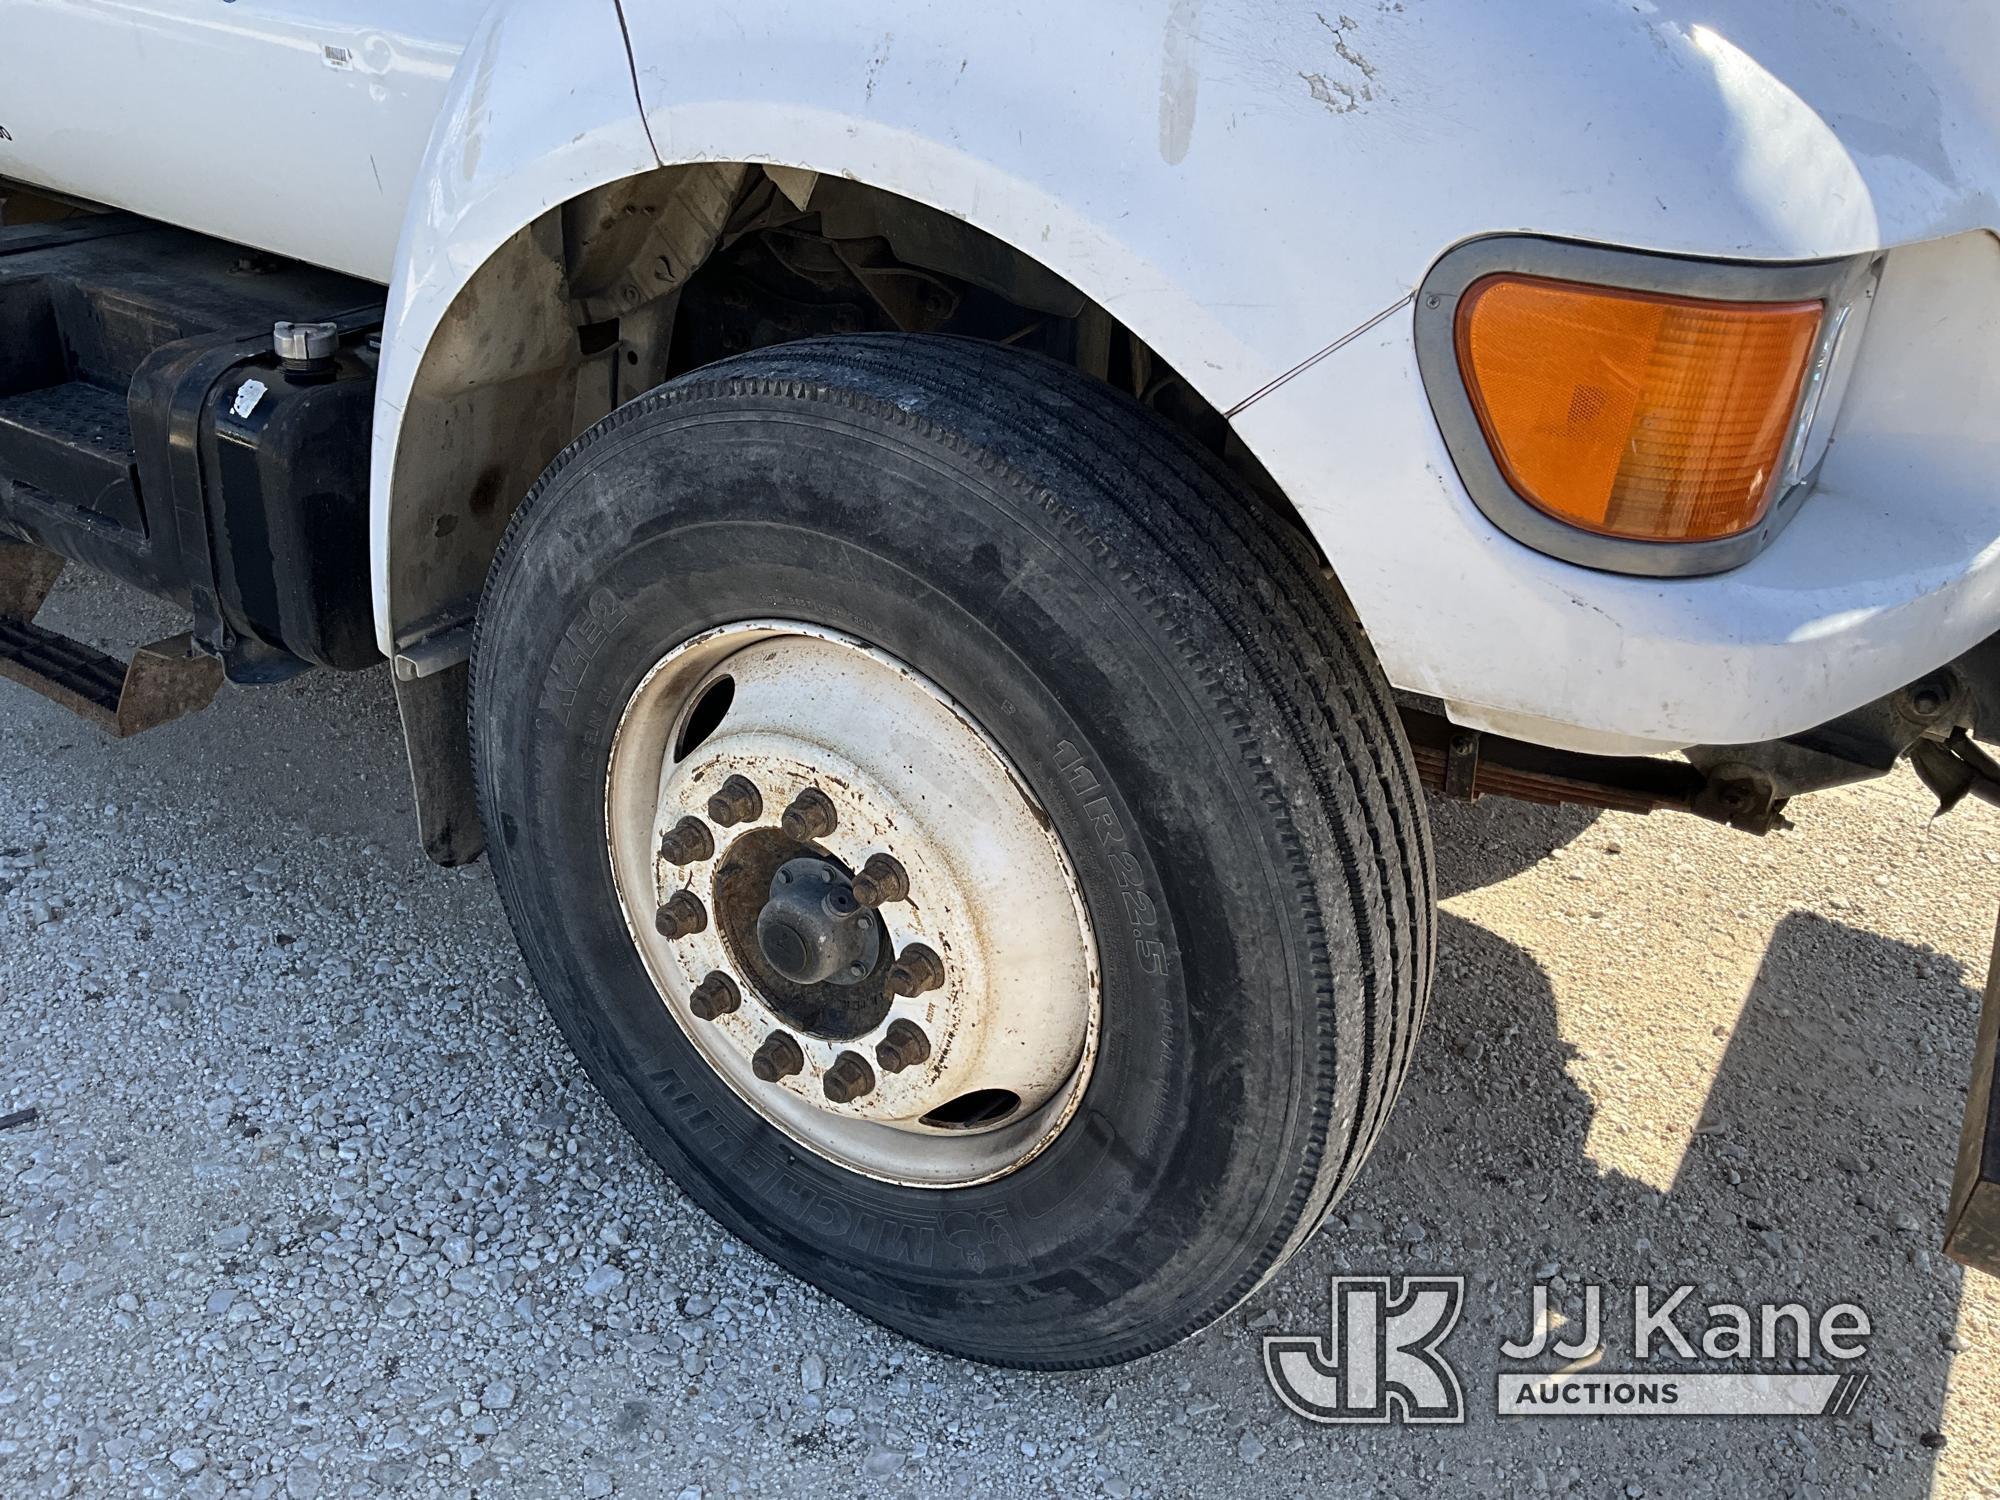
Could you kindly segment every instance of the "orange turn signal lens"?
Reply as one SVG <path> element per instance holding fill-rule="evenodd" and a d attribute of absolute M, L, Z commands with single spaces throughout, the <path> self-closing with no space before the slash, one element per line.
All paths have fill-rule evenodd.
<path fill-rule="evenodd" d="M 1820 301 L 1775 304 L 1708 301 L 1514 275 L 1493 275 L 1471 286 L 1461 300 L 1455 331 L 1460 369 L 1490 449 L 1510 484 L 1525 500 L 1562 521 L 1605 535 L 1668 542 L 1704 541 L 1737 535 L 1756 525 L 1776 496 L 1784 454 L 1825 309 Z"/>

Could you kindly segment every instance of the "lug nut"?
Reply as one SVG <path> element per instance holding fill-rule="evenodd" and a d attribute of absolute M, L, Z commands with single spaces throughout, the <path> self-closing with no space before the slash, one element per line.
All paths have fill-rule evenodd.
<path fill-rule="evenodd" d="M 945 970 L 941 959 L 932 949 L 922 943 L 912 943 L 899 953 L 888 974 L 888 988 L 892 994 L 908 998 L 941 987 L 945 981 Z"/>
<path fill-rule="evenodd" d="M 875 1075 L 864 1058 L 854 1051 L 842 1051 L 823 1077 L 823 1090 L 826 1097 L 835 1104 L 849 1104 L 869 1094 L 875 1087 Z"/>
<path fill-rule="evenodd" d="M 763 806 L 761 794 L 756 785 L 741 775 L 730 775 L 708 801 L 709 819 L 721 827 L 730 827 L 742 823 L 755 821 L 762 816 Z"/>
<path fill-rule="evenodd" d="M 707 912 L 701 902 L 688 891 L 680 890 L 675 892 L 656 912 L 656 930 L 662 936 L 671 940 L 678 940 L 704 931 L 708 924 Z"/>
<path fill-rule="evenodd" d="M 713 835 L 705 822 L 695 816 L 686 816 L 663 836 L 660 851 L 661 858 L 676 866 L 684 866 L 711 858 L 716 850 Z"/>
<path fill-rule="evenodd" d="M 739 988 L 729 976 L 718 971 L 709 973 L 695 988 L 690 995 L 690 1009 L 701 1020 L 711 1022 L 740 1008 L 742 1002 Z"/>
<path fill-rule="evenodd" d="M 761 1082 L 772 1083 L 801 1072 L 805 1064 L 804 1056 L 796 1040 L 785 1031 L 774 1031 L 766 1039 L 752 1058 L 752 1071 Z"/>
<path fill-rule="evenodd" d="M 910 1020 L 899 1018 L 890 1025 L 881 1041 L 876 1044 L 875 1053 L 878 1064 L 885 1073 L 897 1073 L 927 1061 L 932 1052 L 925 1032 Z"/>
<path fill-rule="evenodd" d="M 873 908 L 902 901 L 908 897 L 910 886 L 907 873 L 898 861 L 886 853 L 877 853 L 870 856 L 852 883 L 854 898 L 863 906 Z"/>
<path fill-rule="evenodd" d="M 808 787 L 797 796 L 783 814 L 781 827 L 788 836 L 802 843 L 829 837 L 837 827 L 837 812 L 830 798 L 817 787 Z"/>

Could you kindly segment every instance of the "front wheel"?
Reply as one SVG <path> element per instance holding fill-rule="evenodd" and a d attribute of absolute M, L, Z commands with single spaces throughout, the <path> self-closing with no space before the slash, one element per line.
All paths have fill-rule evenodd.
<path fill-rule="evenodd" d="M 520 512 L 493 567 L 475 644 L 473 730 L 480 798 L 503 900 L 551 1010 L 593 1078 L 646 1148 L 723 1224 L 771 1258 L 870 1316 L 938 1348 L 992 1362 L 1058 1369 L 1131 1359 L 1197 1331 L 1247 1297 L 1315 1230 L 1374 1142 L 1408 1062 L 1430 974 L 1432 901 L 1427 823 L 1386 689 L 1297 540 L 1213 460 L 1135 405 L 1065 368 L 1013 352 L 936 338 L 880 337 L 784 345 L 699 371 L 617 411 L 557 460 Z"/>

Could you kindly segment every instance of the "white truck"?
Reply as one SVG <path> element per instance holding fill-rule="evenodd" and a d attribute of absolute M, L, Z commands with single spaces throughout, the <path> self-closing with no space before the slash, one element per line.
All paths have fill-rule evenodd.
<path fill-rule="evenodd" d="M 1065 1368 L 1134 1358 L 1203 1327 L 1245 1298 L 1314 1232 L 1370 1152 L 1410 1062 L 1431 977 L 1434 897 L 1422 787 L 1705 815 L 1754 833 L 1780 825 L 1788 799 L 1913 761 L 1945 803 L 2000 790 L 1977 735 L 2000 736 L 2000 9 L 1982 0 L 1655 0 L 994 0 L 0 0 L 0 671 L 124 734 L 306 669 L 392 668 L 427 852 L 444 864 L 489 854 L 526 958 L 577 1055 L 633 1132 L 693 1198 L 765 1255 L 911 1337 L 986 1361 Z M 35 622 L 65 561 L 121 577 L 187 608 L 188 632 L 118 663 Z M 1953 1249 L 1993 1265 L 2000 1126 L 1970 1120 Z"/>

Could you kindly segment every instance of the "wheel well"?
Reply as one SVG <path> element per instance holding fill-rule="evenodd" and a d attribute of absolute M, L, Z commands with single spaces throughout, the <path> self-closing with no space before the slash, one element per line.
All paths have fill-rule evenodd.
<path fill-rule="evenodd" d="M 1035 350 L 1127 392 L 1222 457 L 1310 542 L 1309 534 L 1268 474 L 1234 435 L 1223 415 L 1130 327 L 1026 253 L 957 218 L 864 183 L 785 168 L 707 163 L 663 168 L 587 192 L 551 210 L 503 245 L 464 286 L 424 352 L 397 444 L 390 587 L 400 676 L 436 670 L 457 658 L 490 562 L 515 507 L 561 448 L 620 404 L 678 375 L 734 353 L 817 334 L 903 331 L 953 334 Z"/>

